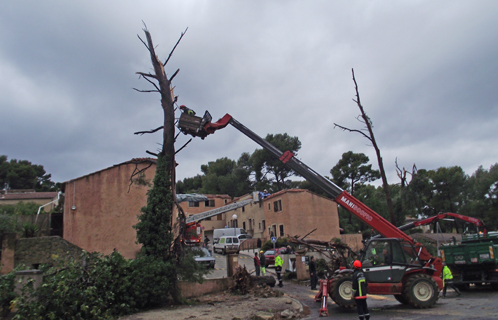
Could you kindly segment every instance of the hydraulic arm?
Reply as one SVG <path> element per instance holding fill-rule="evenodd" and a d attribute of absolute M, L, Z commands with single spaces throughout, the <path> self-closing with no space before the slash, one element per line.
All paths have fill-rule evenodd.
<path fill-rule="evenodd" d="M 366 206 L 347 192 L 343 190 L 335 184 L 318 173 L 296 158 L 292 152 L 288 151 L 283 152 L 278 149 L 249 129 L 235 119 L 230 114 L 226 114 L 221 119 L 214 123 L 208 122 L 203 129 L 207 134 L 211 134 L 220 129 L 224 128 L 229 124 L 233 126 L 280 160 L 300 175 L 315 185 L 341 205 L 359 218 L 371 227 L 387 238 L 393 238 L 404 239 L 414 244 L 413 239 L 374 211 Z M 419 259 L 427 261 L 433 258 L 426 250 L 423 246 L 415 244 L 419 251 Z"/>

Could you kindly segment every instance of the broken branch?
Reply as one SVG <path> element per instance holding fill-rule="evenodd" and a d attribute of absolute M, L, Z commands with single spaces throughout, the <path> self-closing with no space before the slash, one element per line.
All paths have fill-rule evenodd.
<path fill-rule="evenodd" d="M 162 126 L 158 127 L 158 128 L 147 131 L 142 131 L 136 132 L 133 134 L 138 135 L 138 134 L 142 135 L 146 133 L 153 133 L 158 131 L 164 128 L 164 126 Z"/>
<path fill-rule="evenodd" d="M 334 122 L 334 127 L 338 127 L 342 130 L 351 132 L 355 132 L 359 133 L 369 140 L 372 141 L 372 139 L 370 137 L 360 130 L 354 129 L 350 129 L 346 127 L 344 127 L 335 123 Z"/>
<path fill-rule="evenodd" d="M 182 32 L 180 37 L 170 53 L 168 57 L 164 63 L 163 66 L 165 66 L 171 57 L 174 51 L 188 29 L 188 27 L 187 27 L 184 32 Z"/>
<path fill-rule="evenodd" d="M 175 155 L 188 145 L 192 140 L 192 138 L 179 149 L 175 152 Z"/>

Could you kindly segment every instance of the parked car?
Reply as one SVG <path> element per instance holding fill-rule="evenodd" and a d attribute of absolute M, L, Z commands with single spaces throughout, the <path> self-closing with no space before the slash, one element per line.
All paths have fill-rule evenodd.
<path fill-rule="evenodd" d="M 240 243 L 239 238 L 236 236 L 222 236 L 219 241 L 213 245 L 213 251 L 214 253 L 221 252 L 222 254 L 231 253 L 239 253 L 239 249 Z"/>
<path fill-rule="evenodd" d="M 251 236 L 247 234 L 241 234 L 237 236 L 239 238 L 239 242 L 243 242 L 241 241 L 248 239 L 252 239 L 252 236 Z"/>
<path fill-rule="evenodd" d="M 286 248 L 284 247 L 280 247 L 282 248 L 278 248 L 267 250 L 264 254 L 266 262 L 266 266 L 264 267 L 268 267 L 269 265 L 273 265 L 275 264 L 275 260 L 276 254 L 277 251 L 283 254 L 286 252 Z"/>
<path fill-rule="evenodd" d="M 213 268 L 214 270 L 215 266 L 215 259 L 207 249 L 203 247 L 196 247 L 190 249 L 195 252 L 196 255 L 194 257 L 196 262 L 206 267 Z"/>

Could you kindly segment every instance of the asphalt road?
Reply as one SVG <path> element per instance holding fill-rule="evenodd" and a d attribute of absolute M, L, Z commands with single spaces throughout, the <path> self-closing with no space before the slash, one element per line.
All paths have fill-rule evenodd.
<path fill-rule="evenodd" d="M 463 292 L 460 297 L 456 297 L 455 293 L 449 289 L 446 298 L 440 297 L 437 303 L 433 308 L 425 309 L 415 309 L 409 306 L 403 305 L 396 301 L 393 296 L 368 295 L 367 301 L 372 319 L 434 320 L 465 319 L 498 319 L 498 291 L 495 291 L 488 287 L 471 287 L 470 290 Z M 319 291 L 313 291 L 308 287 L 290 283 L 285 283 L 285 285 L 281 290 L 290 296 L 298 300 L 305 306 L 309 308 L 310 313 L 306 319 L 323 319 L 323 317 L 319 317 L 320 303 L 314 302 L 314 296 Z M 327 302 L 327 307 L 329 314 L 329 318 L 338 319 L 358 319 L 356 309 L 350 310 L 345 310 L 339 307 L 329 298 Z"/>
<path fill-rule="evenodd" d="M 369 295 L 367 300 L 371 315 L 371 319 L 408 320 L 439 320 L 462 319 L 470 320 L 475 319 L 498 319 L 498 292 L 489 287 L 479 287 L 471 286 L 468 291 L 463 291 L 461 296 L 457 297 L 453 291 L 449 289 L 446 298 L 440 297 L 437 303 L 433 308 L 425 309 L 415 309 L 409 306 L 402 305 L 391 296 Z M 281 291 L 301 302 L 309 314 L 306 319 L 323 319 L 328 317 L 319 317 L 320 303 L 314 302 L 314 296 L 319 291 L 312 291 L 309 287 L 290 282 L 284 282 L 284 288 L 275 288 Z M 337 319 L 358 319 L 356 309 L 350 310 L 345 310 L 339 307 L 329 298 L 327 302 L 327 307 L 329 314 L 328 318 Z M 226 256 L 219 254 L 215 254 L 216 262 L 215 269 L 208 276 L 208 278 L 215 278 L 226 277 Z M 254 272 L 253 260 L 250 255 L 241 254 L 239 257 L 239 265 L 245 265 L 249 272 Z M 273 268 L 267 268 L 268 273 L 273 274 Z"/>

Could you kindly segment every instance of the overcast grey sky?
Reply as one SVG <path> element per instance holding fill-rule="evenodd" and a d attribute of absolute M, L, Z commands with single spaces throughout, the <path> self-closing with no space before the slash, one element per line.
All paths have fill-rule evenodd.
<path fill-rule="evenodd" d="M 132 132 L 160 127 L 163 116 L 158 93 L 137 93 L 132 88 L 153 89 L 134 72 L 151 72 L 150 56 L 136 35 L 144 37 L 142 20 L 151 32 L 159 58 L 164 62 L 183 30 L 188 30 L 167 66 L 169 76 L 179 67 L 180 72 L 173 81 L 179 102 L 201 113 L 208 109 L 215 120 L 228 113 L 260 135 L 283 133 L 299 137 L 302 143 L 298 158 L 323 175 L 330 175 L 329 171 L 347 151 L 367 154 L 375 168 L 377 164 L 373 149 L 361 135 L 334 129 L 333 123 L 356 129 L 363 128 L 356 118 L 360 112 L 353 100 L 355 93 L 351 73 L 354 68 L 362 103 L 371 119 L 390 183 L 398 183 L 394 163 L 396 157 L 400 166 L 431 169 L 459 165 L 470 175 L 481 165 L 487 168 L 498 161 L 498 1 L 222 1 L 6 1 L 0 11 L 0 154 L 42 165 L 55 182 L 64 182 L 137 157 L 147 157 L 146 150 L 158 151 L 161 135 L 135 136 Z M 199 174 L 201 165 L 225 156 L 236 161 L 243 152 L 252 152 L 259 146 L 230 126 L 203 140 L 195 139 L 178 156 L 177 177 L 181 179 Z M 189 139 L 181 134 L 177 148 Z"/>

